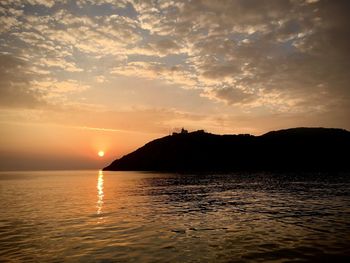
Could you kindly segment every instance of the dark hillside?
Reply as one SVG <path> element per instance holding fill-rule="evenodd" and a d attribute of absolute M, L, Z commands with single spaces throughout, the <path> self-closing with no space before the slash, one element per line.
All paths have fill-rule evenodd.
<path fill-rule="evenodd" d="M 155 171 L 196 172 L 254 171 L 341 171 L 350 170 L 348 160 L 350 145 L 350 132 L 340 129 L 312 128 L 295 128 L 291 129 L 270 132 L 261 136 L 243 135 L 216 135 L 200 131 L 188 133 L 182 133 L 164 137 L 150 142 L 133 152 L 113 162 L 103 170 L 132 170 Z"/>

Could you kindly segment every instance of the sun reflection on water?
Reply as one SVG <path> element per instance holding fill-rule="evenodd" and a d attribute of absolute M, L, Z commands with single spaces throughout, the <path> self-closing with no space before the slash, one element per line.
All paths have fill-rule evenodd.
<path fill-rule="evenodd" d="M 98 199 L 97 202 L 97 213 L 98 215 L 102 213 L 103 200 L 104 194 L 103 190 L 104 186 L 103 187 L 104 181 L 103 176 L 103 172 L 101 169 L 98 174 L 97 189 L 97 195 Z"/>

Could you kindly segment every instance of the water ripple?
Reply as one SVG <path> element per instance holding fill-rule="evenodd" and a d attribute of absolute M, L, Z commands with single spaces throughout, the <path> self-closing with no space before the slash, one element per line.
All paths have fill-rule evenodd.
<path fill-rule="evenodd" d="M 348 261 L 350 257 L 350 175 L 251 174 L 207 175 L 188 175 L 124 172 L 65 171 L 63 172 L 44 172 L 0 173 L 0 203 L 2 210 L 0 217 L 0 261 L 51 262 L 175 262 L 214 262 L 301 261 Z"/>

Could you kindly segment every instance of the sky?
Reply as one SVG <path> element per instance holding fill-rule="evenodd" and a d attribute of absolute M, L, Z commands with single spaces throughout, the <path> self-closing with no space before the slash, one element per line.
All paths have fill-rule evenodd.
<path fill-rule="evenodd" d="M 150 140 L 164 136 L 184 127 L 190 131 L 200 129 L 219 134 L 249 133 L 259 135 L 271 130 L 295 127 L 333 127 L 350 129 L 350 21 L 349 17 L 350 1 L 332 0 L 194 0 L 190 1 L 64 0 L 0 0 L 0 170 L 47 169 L 82 169 L 99 168 L 141 146 Z M 106 153 L 101 159 L 97 154 L 100 150 Z"/>

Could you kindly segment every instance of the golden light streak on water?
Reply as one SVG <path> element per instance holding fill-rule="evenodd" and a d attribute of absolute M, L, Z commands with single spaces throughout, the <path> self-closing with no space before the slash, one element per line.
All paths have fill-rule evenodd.
<path fill-rule="evenodd" d="M 97 198 L 98 196 L 97 205 L 97 213 L 99 216 L 102 212 L 103 202 L 104 194 L 103 190 L 104 186 L 103 172 L 101 169 L 98 174 L 97 187 Z"/>

